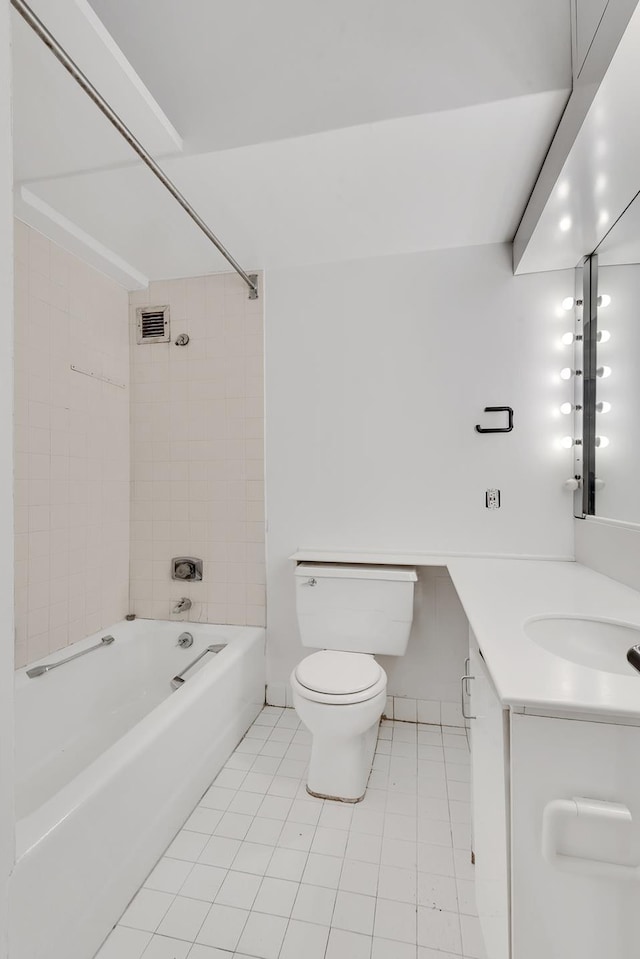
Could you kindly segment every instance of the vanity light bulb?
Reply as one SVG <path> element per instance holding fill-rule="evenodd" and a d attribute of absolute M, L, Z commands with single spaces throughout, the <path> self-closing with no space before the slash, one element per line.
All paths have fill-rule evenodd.
<path fill-rule="evenodd" d="M 597 436 L 595 442 L 596 447 L 603 448 L 607 447 L 610 443 L 609 439 L 605 436 Z"/>
<path fill-rule="evenodd" d="M 608 413 L 611 409 L 611 405 L 608 401 L 603 401 L 596 404 L 596 411 L 600 413 Z"/>
<path fill-rule="evenodd" d="M 611 374 L 611 368 L 605 365 L 606 366 L 599 367 L 596 371 L 597 375 L 603 378 L 608 378 Z"/>
<path fill-rule="evenodd" d="M 561 439 L 560 443 L 563 448 L 568 449 L 572 448 L 574 444 L 574 439 L 570 436 L 566 436 Z"/>
<path fill-rule="evenodd" d="M 574 297 L 567 297 L 562 300 L 561 307 L 566 311 L 570 311 L 574 306 Z"/>
<path fill-rule="evenodd" d="M 566 402 L 560 405 L 560 412 L 565 415 L 569 415 L 573 410 L 574 408 L 572 404 L 568 402 Z"/>
<path fill-rule="evenodd" d="M 561 341 L 563 345 L 571 345 L 574 341 L 575 337 L 572 332 L 566 332 L 561 336 Z"/>
<path fill-rule="evenodd" d="M 610 305 L 611 301 L 611 296 L 607 294 L 600 294 L 597 299 L 597 304 L 599 308 L 603 309 Z"/>
<path fill-rule="evenodd" d="M 571 228 L 572 222 L 570 216 L 564 216 L 559 222 L 559 229 L 563 232 L 568 232 Z"/>
<path fill-rule="evenodd" d="M 610 332 L 607 330 L 602 330 L 598 332 L 597 337 L 598 342 L 602 343 L 606 343 L 610 340 L 611 336 Z"/>
<path fill-rule="evenodd" d="M 560 371 L 560 378 L 564 380 L 569 380 L 573 374 L 573 370 L 567 366 Z"/>

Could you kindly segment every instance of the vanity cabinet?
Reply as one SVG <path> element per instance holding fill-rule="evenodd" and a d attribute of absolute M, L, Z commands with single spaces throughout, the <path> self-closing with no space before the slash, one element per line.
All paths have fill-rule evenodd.
<path fill-rule="evenodd" d="M 508 711 L 502 708 L 477 644 L 472 640 L 468 665 L 469 702 L 467 706 L 471 711 L 471 756 L 473 855 L 475 863 L 476 902 L 486 948 L 489 959 L 509 959 L 509 860 L 508 787 L 507 774 L 509 761 L 508 738 Z"/>
<path fill-rule="evenodd" d="M 472 814 L 477 906 L 488 959 L 639 959 L 640 943 L 636 919 L 640 897 L 640 727 L 527 714 L 503 708 L 494 689 L 487 666 L 472 633 L 465 708 L 471 716 Z"/>

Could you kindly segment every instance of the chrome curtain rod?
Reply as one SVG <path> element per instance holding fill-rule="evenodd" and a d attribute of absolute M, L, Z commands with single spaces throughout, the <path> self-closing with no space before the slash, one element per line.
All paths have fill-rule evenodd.
<path fill-rule="evenodd" d="M 44 43 L 126 141 L 212 243 L 248 286 L 250 299 L 258 299 L 257 274 L 247 274 L 143 146 L 55 38 L 26 2 L 22 0 L 11 0 L 12 5 Z"/>

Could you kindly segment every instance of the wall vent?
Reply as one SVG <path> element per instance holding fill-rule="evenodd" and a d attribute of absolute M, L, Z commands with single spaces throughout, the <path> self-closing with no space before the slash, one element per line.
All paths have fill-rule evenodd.
<path fill-rule="evenodd" d="M 136 311 L 137 319 L 137 344 L 158 343 L 170 343 L 170 314 L 168 305 L 160 306 L 139 307 Z"/>

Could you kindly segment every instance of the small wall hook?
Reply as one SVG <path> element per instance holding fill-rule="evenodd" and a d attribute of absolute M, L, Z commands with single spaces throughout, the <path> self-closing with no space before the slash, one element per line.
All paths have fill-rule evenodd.
<path fill-rule="evenodd" d="M 506 412 L 508 415 L 508 424 L 506 427 L 496 428 L 485 428 L 478 425 L 475 426 L 475 430 L 479 433 L 501 433 L 508 432 L 513 430 L 513 418 L 514 414 L 512 408 L 508 406 L 490 406 L 484 408 L 484 412 Z"/>

